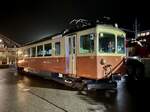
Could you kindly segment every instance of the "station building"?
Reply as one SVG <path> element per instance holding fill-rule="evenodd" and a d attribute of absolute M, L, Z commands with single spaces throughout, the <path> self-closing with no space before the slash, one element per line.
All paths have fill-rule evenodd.
<path fill-rule="evenodd" d="M 145 30 L 147 31 L 143 31 L 139 32 L 137 36 L 138 36 L 137 39 L 142 41 L 143 42 L 143 46 L 142 47 L 146 49 L 147 53 L 148 54 L 144 57 L 150 58 L 150 30 Z"/>
<path fill-rule="evenodd" d="M 146 42 L 150 44 L 150 30 L 145 30 L 147 31 L 143 31 L 139 32 L 137 36 L 139 36 L 136 38 L 141 39 L 145 39 Z"/>
<path fill-rule="evenodd" d="M 17 49 L 20 45 L 14 41 L 1 34 L 0 35 L 0 65 L 9 65 L 17 63 L 16 62 L 17 57 L 16 53 Z"/>

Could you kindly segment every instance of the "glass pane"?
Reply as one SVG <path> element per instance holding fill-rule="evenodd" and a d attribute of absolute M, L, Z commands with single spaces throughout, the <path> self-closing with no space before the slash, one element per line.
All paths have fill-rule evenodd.
<path fill-rule="evenodd" d="M 87 34 L 89 35 L 84 35 L 80 37 L 80 53 L 90 53 L 94 52 L 94 35 L 92 34 Z"/>
<path fill-rule="evenodd" d="M 49 44 L 45 44 L 44 47 L 45 48 L 44 53 L 45 56 L 51 56 L 52 54 L 52 44 L 50 42 Z"/>
<path fill-rule="evenodd" d="M 75 40 L 75 35 L 73 38 L 73 53 L 74 55 L 76 50 L 75 43 L 76 43 Z"/>
<path fill-rule="evenodd" d="M 30 49 L 29 47 L 26 51 L 26 57 L 30 57 Z"/>
<path fill-rule="evenodd" d="M 99 36 L 99 52 L 104 53 L 115 53 L 115 35 L 106 33 L 100 33 Z"/>
<path fill-rule="evenodd" d="M 37 56 L 43 56 L 43 45 L 41 45 L 37 47 Z"/>
<path fill-rule="evenodd" d="M 117 53 L 125 53 L 125 42 L 124 37 L 118 36 L 117 39 Z"/>
<path fill-rule="evenodd" d="M 60 42 L 56 42 L 55 45 L 55 55 L 60 55 Z"/>
<path fill-rule="evenodd" d="M 71 38 L 69 38 L 69 54 L 73 53 L 72 52 L 72 47 Z"/>
<path fill-rule="evenodd" d="M 31 51 L 32 49 L 32 56 L 30 57 L 35 57 L 36 55 L 36 47 L 32 47 Z"/>

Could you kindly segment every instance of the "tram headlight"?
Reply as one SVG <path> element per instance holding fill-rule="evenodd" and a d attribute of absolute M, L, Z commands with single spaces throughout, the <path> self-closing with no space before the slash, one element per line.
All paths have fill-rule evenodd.
<path fill-rule="evenodd" d="M 19 60 L 18 63 L 19 64 L 23 63 L 25 60 Z"/>
<path fill-rule="evenodd" d="M 101 65 L 105 65 L 106 64 L 106 60 L 105 59 L 101 59 L 100 62 Z"/>

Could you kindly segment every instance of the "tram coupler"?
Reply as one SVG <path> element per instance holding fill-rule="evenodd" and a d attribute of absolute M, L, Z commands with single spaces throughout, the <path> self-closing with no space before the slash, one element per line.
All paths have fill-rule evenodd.
<path fill-rule="evenodd" d="M 100 84 L 88 84 L 87 87 L 88 90 L 111 90 L 112 88 L 112 90 L 116 89 L 117 85 L 116 87 L 116 84 L 102 83 L 98 83 Z"/>
<path fill-rule="evenodd" d="M 115 75 L 112 75 L 111 77 L 112 81 L 116 82 L 121 80 L 122 76 L 119 74 Z"/>
<path fill-rule="evenodd" d="M 91 82 L 86 84 L 87 90 L 113 90 L 117 88 L 117 82 L 110 80 L 98 80 L 94 81 L 88 81 Z"/>

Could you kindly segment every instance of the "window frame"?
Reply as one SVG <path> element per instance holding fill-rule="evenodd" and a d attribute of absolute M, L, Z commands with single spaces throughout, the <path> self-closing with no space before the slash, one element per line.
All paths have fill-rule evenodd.
<path fill-rule="evenodd" d="M 79 36 L 79 47 L 78 51 L 79 49 L 78 53 L 81 54 L 86 54 L 84 55 L 89 54 L 94 54 L 95 52 L 95 40 L 96 38 L 95 33 L 86 33 L 88 34 L 83 34 Z M 81 38 L 90 38 L 90 34 L 91 35 L 95 36 L 93 38 L 93 49 L 92 47 L 91 52 L 90 49 L 88 49 L 90 51 L 87 52 L 81 52 Z M 84 36 L 88 36 L 89 37 L 84 37 Z"/>
<path fill-rule="evenodd" d="M 61 56 L 62 51 L 61 50 L 61 42 L 60 41 L 56 41 L 55 43 L 54 41 L 54 48 L 55 50 L 54 55 L 57 56 Z M 59 54 L 56 54 L 56 43 L 60 43 L 59 52 Z"/>
<path fill-rule="evenodd" d="M 126 52 L 125 43 L 126 45 L 125 41 L 125 37 L 122 35 L 117 35 L 117 40 L 116 38 L 117 42 L 117 46 L 116 44 L 117 47 L 116 50 L 117 54 L 125 54 Z M 118 38 L 121 39 L 119 38 L 123 38 L 124 42 L 123 40 L 124 44 L 124 46 L 123 49 L 124 47 L 124 52 L 120 53 L 118 51 Z"/>
<path fill-rule="evenodd" d="M 43 56 L 47 57 L 48 56 L 52 56 L 53 54 L 52 52 L 53 48 L 52 46 L 52 42 L 48 42 L 50 43 L 44 43 L 43 48 L 44 46 L 43 52 Z M 45 45 L 51 45 L 51 54 L 50 55 L 46 55 L 46 51 L 45 47 L 46 49 Z"/>
<path fill-rule="evenodd" d="M 107 32 L 99 32 L 98 35 L 98 49 L 97 47 L 98 53 L 103 54 L 116 54 L 117 49 L 116 48 L 117 43 L 116 40 L 116 34 L 114 33 Z M 109 38 L 107 37 L 103 37 L 99 36 L 101 35 L 101 33 L 104 35 L 104 34 L 113 35 L 114 39 L 113 38 L 114 42 L 113 40 L 114 44 L 114 52 L 107 52 L 109 51 L 105 52 L 101 52 L 100 48 L 101 50 L 100 43 L 100 38 Z"/>
<path fill-rule="evenodd" d="M 30 49 L 31 49 L 30 53 L 31 51 L 31 56 L 29 57 L 35 57 L 36 57 L 37 52 L 36 54 L 37 50 L 36 52 L 37 48 L 36 46 L 32 46 Z M 33 48 L 35 48 L 35 52 L 34 56 L 33 55 Z"/>
<path fill-rule="evenodd" d="M 39 45 L 37 45 L 37 55 L 36 53 L 37 57 L 42 57 L 44 53 L 43 44 Z M 42 54 L 40 55 L 38 55 L 38 47 L 39 47 L 42 46 Z"/>

